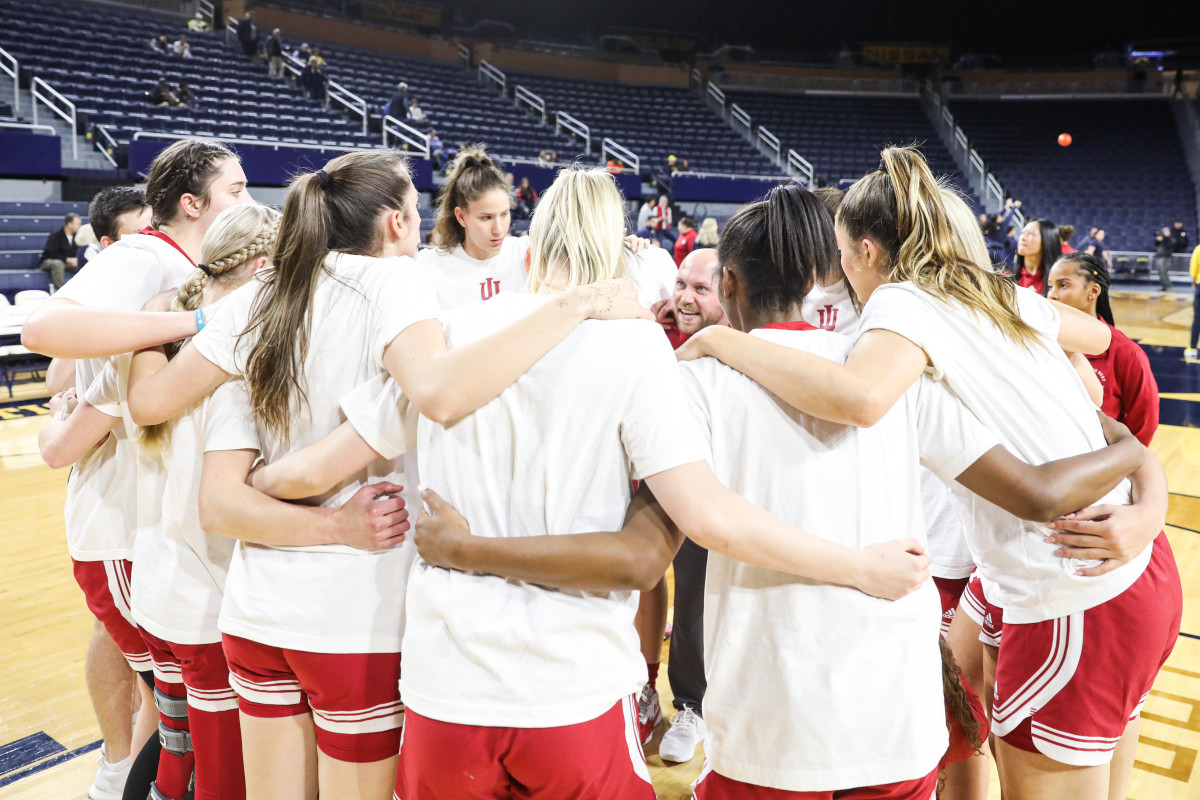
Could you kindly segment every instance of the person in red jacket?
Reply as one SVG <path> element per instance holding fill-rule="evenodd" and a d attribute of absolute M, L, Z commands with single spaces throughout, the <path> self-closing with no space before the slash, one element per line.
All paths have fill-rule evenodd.
<path fill-rule="evenodd" d="M 678 221 L 678 229 L 679 233 L 674 245 L 674 260 L 678 267 L 683 261 L 694 249 L 697 235 L 694 222 L 690 217 L 684 216 Z"/>
<path fill-rule="evenodd" d="M 1103 388 L 1102 412 L 1126 425 L 1143 444 L 1148 446 L 1159 424 L 1159 390 L 1144 349 L 1113 326 L 1111 346 L 1102 354 L 1087 356 Z M 1109 296 L 1110 275 L 1104 263 L 1093 255 L 1083 252 L 1077 252 L 1061 257 L 1050 269 L 1048 297 L 1098 317 L 1112 327 L 1114 323 Z"/>

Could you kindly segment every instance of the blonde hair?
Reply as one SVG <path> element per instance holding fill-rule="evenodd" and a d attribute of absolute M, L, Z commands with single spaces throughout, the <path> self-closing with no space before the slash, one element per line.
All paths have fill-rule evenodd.
<path fill-rule="evenodd" d="M 1016 288 L 1012 281 L 960 253 L 939 187 L 922 155 L 915 147 L 889 147 L 882 152 L 882 169 L 867 174 L 848 190 L 836 218 L 851 240 L 873 239 L 888 258 L 884 280 L 890 283 L 911 281 L 914 285 L 945 302 L 959 302 L 971 312 L 992 322 L 1006 337 L 1025 348 L 1042 343 L 1036 331 L 1021 318 L 1017 310 Z"/>
<path fill-rule="evenodd" d="M 553 183 L 542 196 L 534 212 L 530 229 L 530 260 L 527 289 L 535 293 L 554 276 L 566 273 L 566 283 L 556 282 L 555 288 L 571 288 L 625 275 L 624 205 L 612 174 L 602 168 L 584 168 L 572 167 L 561 170 Z"/>
<path fill-rule="evenodd" d="M 75 235 L 74 240 L 74 244 L 78 247 L 86 246 L 97 243 L 98 240 L 93 230 L 92 226 L 89 222 L 88 224 L 82 225 Z"/>
<path fill-rule="evenodd" d="M 719 239 L 718 224 L 716 219 L 712 217 L 706 217 L 702 221 L 699 227 L 696 239 L 694 244 L 714 247 L 719 244 Z"/>
<path fill-rule="evenodd" d="M 280 213 L 264 205 L 238 205 L 221 212 L 205 234 L 201 244 L 201 262 L 209 272 L 198 267 L 192 271 L 171 300 L 170 307 L 171 311 L 190 311 L 200 307 L 204 289 L 210 282 L 226 279 L 260 256 L 272 257 L 279 229 Z M 137 444 L 151 455 L 159 453 L 167 444 L 172 421 L 138 428 L 136 438 Z M 171 342 L 165 346 L 168 357 L 173 357 L 181 347 L 182 342 Z"/>
<path fill-rule="evenodd" d="M 973 262 L 983 269 L 994 272 L 990 256 L 976 216 L 957 191 L 945 183 L 939 182 L 941 195 L 951 229 L 958 255 Z"/>

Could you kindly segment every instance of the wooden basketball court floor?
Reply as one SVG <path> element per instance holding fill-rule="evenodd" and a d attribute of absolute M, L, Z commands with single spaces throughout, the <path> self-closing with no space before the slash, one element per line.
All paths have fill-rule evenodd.
<path fill-rule="evenodd" d="M 62 513 L 67 472 L 47 469 L 37 456 L 36 437 L 45 420 L 45 390 L 40 384 L 18 385 L 15 400 L 0 406 L 0 520 L 6 554 L 0 562 L 0 800 L 83 800 L 94 774 L 99 733 L 86 692 L 82 663 L 93 621 L 73 580 L 65 544 Z M 1136 768 L 1128 794 L 1137 800 L 1200 800 L 1200 773 L 1196 764 L 1200 743 L 1200 362 L 1184 363 L 1182 352 L 1191 318 L 1190 298 L 1127 294 L 1115 297 L 1114 306 L 1123 330 L 1144 345 L 1149 353 L 1162 395 L 1162 423 L 1152 447 L 1166 467 L 1171 493 L 1168 533 L 1182 574 L 1185 600 L 1182 634 L 1145 707 Z M 701 753 L 684 765 L 664 765 L 656 750 L 666 724 L 661 725 L 647 751 L 658 795 L 665 800 L 688 797 L 688 787 L 701 769 Z M 665 667 L 658 682 L 665 709 L 671 706 Z M 994 779 L 992 798 L 1000 798 Z"/>

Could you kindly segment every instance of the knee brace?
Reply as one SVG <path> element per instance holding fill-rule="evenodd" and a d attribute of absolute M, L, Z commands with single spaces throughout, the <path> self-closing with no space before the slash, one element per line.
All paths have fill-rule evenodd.
<path fill-rule="evenodd" d="M 158 735 L 163 750 L 172 755 L 182 757 L 193 750 L 190 732 L 186 730 L 179 730 L 168 727 L 160 719 Z M 188 708 L 186 698 L 180 698 L 169 696 L 155 687 L 154 692 L 155 702 L 162 716 L 174 720 L 188 720 Z"/>

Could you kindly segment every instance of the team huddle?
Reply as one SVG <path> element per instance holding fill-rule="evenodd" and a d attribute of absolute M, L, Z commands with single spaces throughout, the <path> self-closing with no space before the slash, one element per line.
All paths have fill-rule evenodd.
<path fill-rule="evenodd" d="M 189 138 L 164 149 L 149 171 L 144 201 L 103 222 L 113 240 L 24 326 L 29 349 L 75 361 L 74 391 L 56 395 L 39 443 L 51 466 L 72 465 L 66 509 L 68 545 L 88 605 L 132 668 L 142 704 L 122 769 L 126 798 L 648 798 L 656 796 L 645 760 L 647 648 L 663 638 L 639 623 L 639 596 L 656 588 L 685 538 L 710 551 L 704 593 L 705 767 L 693 790 L 697 798 L 986 798 L 989 756 L 995 758 L 1006 798 L 1124 797 L 1136 746 L 1138 713 L 1179 632 L 1182 588 L 1163 528 L 1168 494 L 1161 466 L 1130 430 L 1099 412 L 1101 388 L 1082 355 L 1106 353 L 1114 333 L 1106 322 L 1022 288 L 992 268 L 974 213 L 909 147 L 884 150 L 881 165 L 839 197 L 784 185 L 734 214 L 721 236 L 712 277 L 728 324 L 707 326 L 674 350 L 650 309 L 671 296 L 677 273 L 669 254 L 626 234 L 625 203 L 604 169 L 563 168 L 539 200 L 527 237 L 508 237 L 508 183 L 480 147 L 462 151 L 442 192 L 433 247 L 418 251 L 420 216 L 405 159 L 393 150 L 352 152 L 292 181 L 281 214 L 251 201 L 237 156 L 216 142 Z"/>

